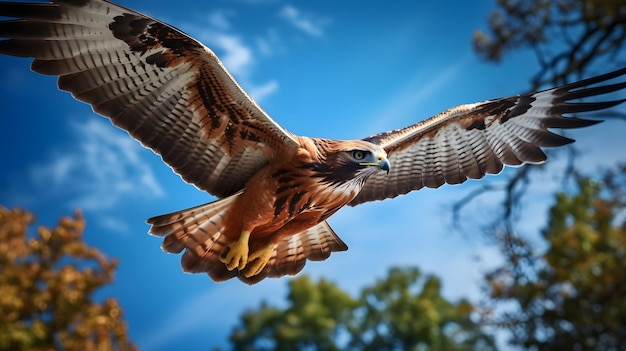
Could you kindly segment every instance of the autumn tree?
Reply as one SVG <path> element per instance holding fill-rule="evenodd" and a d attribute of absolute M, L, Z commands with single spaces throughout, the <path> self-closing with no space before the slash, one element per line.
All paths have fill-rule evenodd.
<path fill-rule="evenodd" d="M 290 281 L 287 308 L 281 308 L 262 303 L 258 309 L 249 311 L 242 315 L 240 324 L 235 328 L 230 337 L 234 350 L 425 350 L 494 350 L 495 346 L 491 337 L 485 334 L 471 318 L 473 306 L 464 300 L 454 303 L 442 297 L 439 278 L 429 275 L 425 275 L 415 268 L 394 268 L 389 271 L 388 276 L 363 289 L 359 297 L 355 298 L 332 283 L 323 279 L 314 283 L 306 275 Z"/>
<path fill-rule="evenodd" d="M 125 323 L 122 319 L 122 310 L 115 299 L 110 298 L 100 303 L 93 301 L 93 295 L 101 287 L 111 282 L 117 263 L 106 259 L 98 250 L 87 246 L 82 239 L 85 222 L 78 210 L 73 218 L 62 218 L 55 229 L 40 227 L 35 234 L 29 232 L 29 227 L 34 221 L 33 215 L 18 209 L 9 210 L 0 206 L 0 350 L 74 350 L 79 351 L 102 350 L 135 350 L 133 344 L 128 340 Z"/>
<path fill-rule="evenodd" d="M 587 178 L 579 179 L 577 191 L 572 194 L 562 193 L 556 194 L 556 204 L 551 208 L 549 223 L 542 233 L 548 247 L 544 254 L 539 254 L 529 246 L 520 251 L 517 261 L 511 261 L 487 275 L 487 287 L 495 310 L 500 312 L 493 316 L 492 321 L 511 331 L 511 343 L 534 350 L 626 350 L 626 245 L 626 165 L 606 175 L 602 182 L 595 182 Z M 518 275 L 513 272 L 527 270 L 528 274 Z"/>

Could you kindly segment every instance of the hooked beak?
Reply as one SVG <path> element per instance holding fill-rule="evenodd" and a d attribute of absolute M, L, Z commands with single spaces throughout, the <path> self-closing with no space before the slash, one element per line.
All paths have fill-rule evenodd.
<path fill-rule="evenodd" d="M 384 158 L 383 158 L 379 161 L 378 166 L 380 169 L 386 171 L 386 172 L 388 176 L 391 167 L 390 163 L 386 157 Z"/>
<path fill-rule="evenodd" d="M 371 163 L 363 162 L 365 163 L 360 163 L 360 165 L 365 166 L 373 166 L 378 167 L 378 168 L 387 172 L 387 175 L 389 172 L 391 167 L 390 163 L 387 158 L 383 156 L 384 157 L 379 157 L 379 162 L 377 163 Z"/>

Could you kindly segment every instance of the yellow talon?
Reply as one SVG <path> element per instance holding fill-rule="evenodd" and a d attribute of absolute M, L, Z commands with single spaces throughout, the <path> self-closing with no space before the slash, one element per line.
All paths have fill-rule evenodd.
<path fill-rule="evenodd" d="M 249 251 L 248 243 L 249 243 L 250 231 L 242 231 L 240 236 L 238 240 L 233 242 L 228 245 L 229 249 L 225 256 L 220 257 L 220 261 L 225 264 L 228 270 L 232 270 L 236 268 L 243 270 L 246 266 L 249 259 L 248 255 Z"/>
<path fill-rule="evenodd" d="M 270 259 L 273 253 L 276 244 L 270 244 L 262 248 L 251 253 L 248 260 L 249 264 L 244 273 L 245 278 L 249 278 L 258 274 L 263 270 Z"/>

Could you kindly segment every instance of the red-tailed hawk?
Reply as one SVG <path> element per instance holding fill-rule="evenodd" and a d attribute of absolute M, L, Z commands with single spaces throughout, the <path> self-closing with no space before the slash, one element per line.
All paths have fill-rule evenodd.
<path fill-rule="evenodd" d="M 308 260 L 325 260 L 331 252 L 347 250 L 346 246 L 327 224 L 326 219 L 344 206 L 395 197 L 423 187 L 436 188 L 445 183 L 454 184 L 500 172 L 504 166 L 543 162 L 546 158 L 540 147 L 564 145 L 574 140 L 549 132 L 549 128 L 574 128 L 592 125 L 597 122 L 563 115 L 609 108 L 625 100 L 595 102 L 588 99 L 626 88 L 626 82 L 598 84 L 626 75 L 624 69 L 553 89 L 455 107 L 414 125 L 356 140 L 334 140 L 296 136 L 285 130 L 268 116 L 239 86 L 211 50 L 182 32 L 162 22 L 104 0 L 56 0 L 49 3 L 18 3 L 0 2 L 0 16 L 11 18 L 0 22 L 0 53 L 33 58 L 32 69 L 40 73 L 59 76 L 58 87 L 93 106 L 94 111 L 109 118 L 112 122 L 158 154 L 186 181 L 218 197 L 215 202 L 149 219 L 150 233 L 163 238 L 163 250 L 173 253 L 182 253 L 182 268 L 188 272 L 206 272 L 216 282 L 236 277 L 251 285 L 265 278 L 297 274 Z M 586 97 L 588 102 L 572 102 Z"/>

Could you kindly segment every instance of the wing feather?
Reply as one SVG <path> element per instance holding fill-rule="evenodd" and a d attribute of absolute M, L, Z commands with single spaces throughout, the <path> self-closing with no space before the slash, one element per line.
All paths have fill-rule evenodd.
<path fill-rule="evenodd" d="M 225 197 L 242 189 L 249 177 L 272 159 L 294 151 L 299 146 L 295 137 L 275 123 L 239 86 L 212 51 L 180 31 L 157 20 L 104 0 L 57 0 L 50 3 L 0 3 L 0 16 L 11 18 L 0 23 L 0 53 L 33 58 L 32 69 L 43 74 L 59 76 L 59 88 L 71 92 L 75 98 L 91 104 L 95 112 L 110 118 L 114 125 L 126 130 L 145 146 L 153 150 L 185 180 L 219 197 Z"/>
<path fill-rule="evenodd" d="M 463 147 L 459 142 L 459 136 L 458 132 L 455 128 L 451 128 L 445 133 L 446 139 L 445 141 L 446 145 L 446 153 L 442 157 L 442 161 L 445 166 L 443 168 L 445 182 L 451 184 L 458 184 L 465 180 L 462 171 L 462 164 L 464 160 Z M 458 162 L 452 162 L 452 160 L 458 160 Z"/>
<path fill-rule="evenodd" d="M 569 114 L 593 111 L 609 108 L 626 101 L 622 98 L 608 101 L 574 101 L 583 98 L 592 98 L 626 89 L 626 82 L 597 85 L 626 75 L 626 68 L 613 72 L 548 90 L 455 107 L 431 118 L 408 127 L 374 135 L 364 139 L 386 149 L 392 168 L 388 176 L 381 172 L 370 177 L 359 194 L 349 205 L 353 206 L 364 202 L 394 197 L 424 187 L 436 188 L 444 184 L 459 184 L 469 178 L 477 179 L 489 174 L 499 173 L 505 165 L 520 165 L 524 163 L 541 163 L 547 158 L 541 147 L 558 147 L 574 141 L 548 130 L 554 128 L 560 129 L 584 127 L 600 122 L 568 116 Z"/>
<path fill-rule="evenodd" d="M 480 172 L 476 172 L 482 168 L 480 167 L 478 154 L 479 151 L 474 148 L 478 144 L 472 141 L 477 138 L 481 138 L 482 134 L 472 133 L 463 133 L 458 128 L 454 128 L 458 137 L 456 140 L 457 144 L 456 145 L 459 151 L 460 159 L 461 173 L 466 175 L 469 178 L 473 178 L 480 177 Z"/>

